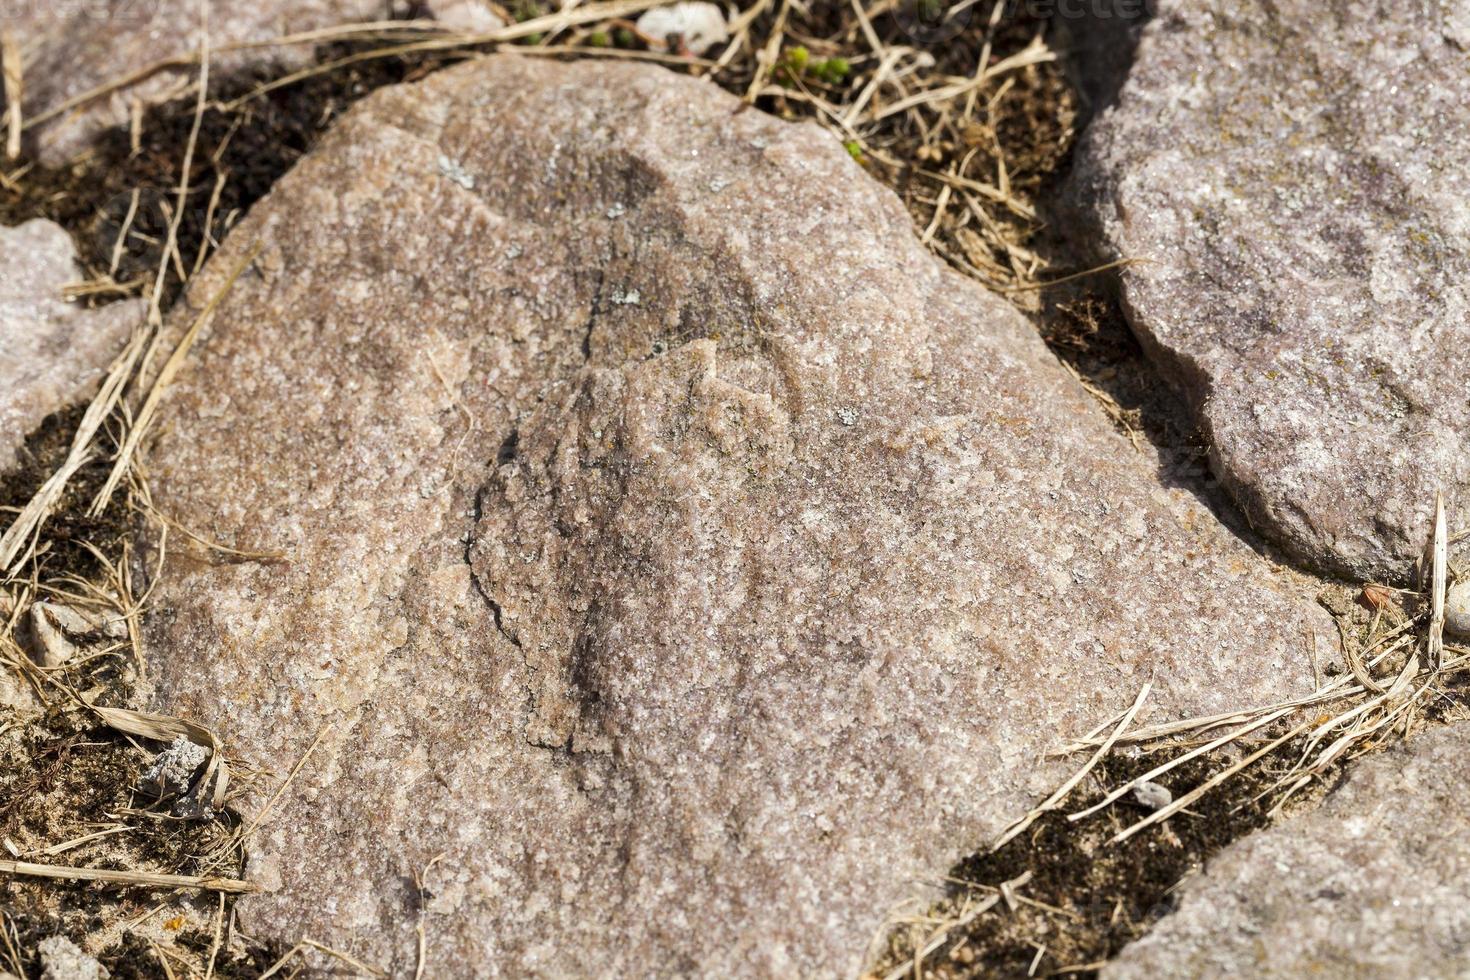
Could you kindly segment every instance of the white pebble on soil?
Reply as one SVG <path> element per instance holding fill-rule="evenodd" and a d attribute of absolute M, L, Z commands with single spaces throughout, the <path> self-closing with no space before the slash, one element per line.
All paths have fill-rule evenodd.
<path fill-rule="evenodd" d="M 1173 799 L 1171 791 L 1162 785 L 1152 782 L 1143 782 L 1133 789 L 1133 796 L 1136 802 L 1150 810 L 1156 811 L 1170 804 Z"/>
<path fill-rule="evenodd" d="M 667 6 L 654 8 L 643 13 L 636 22 L 637 30 L 646 37 L 655 49 L 666 48 L 669 37 L 678 36 L 687 52 L 693 55 L 701 55 L 712 46 L 728 41 L 728 29 L 723 12 L 715 4 L 698 0 L 687 0 Z"/>

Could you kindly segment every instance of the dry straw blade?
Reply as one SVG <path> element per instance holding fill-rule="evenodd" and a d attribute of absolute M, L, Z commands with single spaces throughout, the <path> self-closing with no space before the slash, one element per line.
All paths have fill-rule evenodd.
<path fill-rule="evenodd" d="M 213 807 L 218 808 L 223 804 L 229 780 L 229 769 L 222 762 L 219 739 L 212 731 L 196 723 L 184 719 L 117 708 L 95 707 L 93 709 L 106 724 L 115 729 L 145 738 L 167 742 L 181 736 L 196 744 L 209 749 L 210 755 L 201 779 L 201 785 L 207 787 L 213 785 L 211 800 Z"/>
<path fill-rule="evenodd" d="M 1448 537 L 1447 524 L 1442 493 L 1436 493 L 1433 541 L 1432 542 L 1431 576 L 1431 617 L 1427 642 L 1427 659 L 1431 668 L 1438 669 L 1443 663 L 1443 635 L 1446 613 L 1447 570 L 1448 560 Z"/>
<path fill-rule="evenodd" d="M 255 891 L 257 886 L 242 880 L 227 878 L 88 868 L 43 864 L 20 861 L 0 860 L 0 872 L 15 875 L 77 881 L 89 881 L 137 887 L 196 889 L 238 894 Z"/>
<path fill-rule="evenodd" d="M 1008 842 L 1021 833 L 1045 813 L 1058 807 L 1072 791 L 1085 777 L 1110 751 L 1119 738 L 1127 729 L 1141 709 L 1152 688 L 1151 680 L 1143 685 L 1131 707 L 1124 715 L 1112 732 L 1082 768 L 1078 771 L 1041 804 L 1001 833 L 991 846 L 992 851 L 998 850 Z"/>

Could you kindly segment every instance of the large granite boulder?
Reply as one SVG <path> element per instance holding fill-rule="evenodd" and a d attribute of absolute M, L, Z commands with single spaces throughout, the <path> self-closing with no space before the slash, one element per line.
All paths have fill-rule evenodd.
<path fill-rule="evenodd" d="M 1180 908 L 1120 954 L 1102 973 L 1109 980 L 1158 977 L 1381 978 L 1464 977 L 1470 968 L 1470 821 L 1462 802 L 1470 786 L 1470 725 L 1463 723 L 1423 733 L 1404 745 L 1353 763 L 1343 784 L 1318 808 L 1241 840 L 1222 852 L 1180 890 Z"/>
<path fill-rule="evenodd" d="M 90 396 L 144 312 L 141 300 L 126 301 L 90 311 L 65 299 L 62 287 L 82 279 L 73 242 L 63 228 L 52 222 L 39 218 L 14 227 L 0 227 L 0 472 L 17 464 L 16 453 L 29 433 L 50 414 Z"/>
<path fill-rule="evenodd" d="M 172 393 L 151 458 L 154 502 L 187 528 L 240 550 L 286 550 L 288 562 L 232 561 L 173 538 L 148 629 L 157 707 L 218 726 L 232 750 L 283 773 L 320 731 L 316 752 L 251 845 L 250 874 L 269 889 L 240 903 L 241 924 L 256 936 L 323 936 L 397 972 L 413 967 L 419 913 L 413 875 L 427 871 L 422 919 L 432 960 L 472 975 L 850 975 L 889 904 L 978 845 L 1050 788 L 1067 765 L 1043 753 L 1124 707 L 1151 677 L 1157 712 L 1213 711 L 1310 688 L 1304 629 L 1330 644 L 1331 627 L 1299 579 L 1258 559 L 1182 492 L 1167 491 L 1011 307 L 936 263 L 916 241 L 904 209 L 819 128 L 777 122 L 706 83 L 645 66 L 550 62 L 501 54 L 374 94 L 349 113 L 233 232 L 188 296 L 200 305 L 252 248 L 262 249 L 224 300 Z"/>
<path fill-rule="evenodd" d="M 1146 259 L 1122 272 L 1125 309 L 1146 349 L 1189 399 L 1212 446 L 1215 470 L 1254 523 L 1307 563 L 1334 573 L 1403 579 L 1426 543 L 1436 489 L 1450 497 L 1453 525 L 1470 521 L 1470 401 L 1464 381 L 1470 366 L 1470 207 L 1463 184 L 1470 154 L 1470 7 L 1440 0 L 1376 4 L 1298 0 L 1160 0 L 1118 102 L 1088 132 L 1077 170 L 1077 192 L 1112 255 Z"/>

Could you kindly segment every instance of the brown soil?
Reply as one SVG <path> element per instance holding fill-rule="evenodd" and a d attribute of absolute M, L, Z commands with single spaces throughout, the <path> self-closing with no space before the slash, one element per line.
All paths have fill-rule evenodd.
<path fill-rule="evenodd" d="M 981 852 L 959 863 L 949 874 L 957 883 L 950 898 L 935 910 L 941 919 L 991 892 L 973 886 L 997 887 L 1030 872 L 1029 881 L 1015 889 L 1017 899 L 1011 907 L 1002 902 L 950 934 L 944 947 L 925 958 L 923 975 L 950 980 L 973 977 L 1092 976 L 1099 965 L 1173 909 L 1173 887 L 1225 845 L 1266 824 L 1268 804 L 1252 799 L 1270 785 L 1271 764 L 1252 770 L 1198 801 L 1188 812 L 1114 846 L 1107 840 L 1149 812 L 1128 795 L 1096 816 L 1072 824 L 1065 816 L 1100 801 L 1105 791 L 1147 771 L 1181 748 L 1115 755 L 1105 759 L 1088 779 L 1093 788 L 1037 820 L 1027 831 L 995 852 Z M 1226 764 L 1195 759 L 1159 780 L 1176 798 L 1192 790 Z M 900 931 L 878 976 L 911 959 L 914 947 L 925 945 L 937 926 L 927 925 L 911 932 Z M 1283 762 L 1291 757 L 1287 748 L 1278 753 Z"/>

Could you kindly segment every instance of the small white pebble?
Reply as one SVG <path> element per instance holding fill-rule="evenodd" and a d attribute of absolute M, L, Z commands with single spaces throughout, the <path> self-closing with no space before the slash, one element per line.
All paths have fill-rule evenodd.
<path fill-rule="evenodd" d="M 835 414 L 839 422 L 846 426 L 850 426 L 855 425 L 859 417 L 857 411 L 849 407 L 844 407 L 836 410 Z"/>
<path fill-rule="evenodd" d="M 667 50 L 669 37 L 676 35 L 690 54 L 700 55 L 714 45 L 724 43 L 729 35 L 725 17 L 720 7 L 705 0 L 687 0 L 667 6 L 654 8 L 643 13 L 636 22 L 637 30 L 648 39 L 653 50 Z"/>
<path fill-rule="evenodd" d="M 1150 810 L 1156 811 L 1169 805 L 1173 800 L 1171 791 L 1162 785 L 1152 782 L 1143 782 L 1134 788 L 1133 797 L 1139 804 Z"/>
<path fill-rule="evenodd" d="M 611 220 L 619 218 L 626 213 L 626 207 L 621 203 L 615 203 L 606 210 L 606 217 Z"/>

